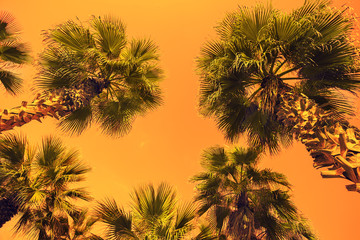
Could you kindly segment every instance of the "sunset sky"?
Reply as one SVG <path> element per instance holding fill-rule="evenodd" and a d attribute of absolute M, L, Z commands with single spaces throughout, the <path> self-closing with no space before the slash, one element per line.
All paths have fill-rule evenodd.
<path fill-rule="evenodd" d="M 164 104 L 156 110 L 136 120 L 131 133 L 121 138 L 116 139 L 103 135 L 95 124 L 80 136 L 70 137 L 57 130 L 56 120 L 48 118 L 41 123 L 33 122 L 14 130 L 30 137 L 32 143 L 40 145 L 41 137 L 51 135 L 60 136 L 68 146 L 79 150 L 84 160 L 92 169 L 84 183 L 95 198 L 100 200 L 107 196 L 115 198 L 117 202 L 126 205 L 129 200 L 129 193 L 134 187 L 151 182 L 156 184 L 165 181 L 174 186 L 182 200 L 191 200 L 194 193 L 194 184 L 189 182 L 190 178 L 201 170 L 199 162 L 203 149 L 216 145 L 231 145 L 225 141 L 221 132 L 217 130 L 214 120 L 203 118 L 198 112 L 199 78 L 196 74 L 196 59 L 204 42 L 216 37 L 214 27 L 227 13 L 236 9 L 238 5 L 252 5 L 252 1 L 217 0 L 65 0 L 0 0 L 0 9 L 11 13 L 22 30 L 22 41 L 27 42 L 34 60 L 43 48 L 41 32 L 67 20 L 77 18 L 86 22 L 92 15 L 99 16 L 109 14 L 120 18 L 127 26 L 128 37 L 150 37 L 160 48 L 161 65 L 164 70 L 164 79 L 161 84 L 164 94 Z M 278 156 L 264 157 L 262 165 L 285 174 L 293 186 L 293 195 L 296 205 L 310 221 L 319 238 L 325 240 L 360 239 L 360 194 L 346 191 L 345 185 L 352 182 L 340 179 L 322 179 L 319 171 L 312 168 L 312 159 L 301 144 L 295 143 L 290 147 L 284 150 Z M 30 91 L 37 70 L 29 64 L 18 70 L 24 80 L 25 86 L 22 93 L 17 97 L 10 96 L 1 88 L 0 109 L 19 106 L 22 100 L 32 101 L 34 93 Z M 303 4 L 303 0 L 272 0 L 274 7 L 288 11 Z M 336 0 L 333 5 L 338 6 L 345 4 L 351 7 L 360 15 L 360 0 Z M 0 240 L 21 239 L 11 236 L 12 221 L 0 229 Z M 355 119 L 354 124 L 360 128 L 360 121 Z"/>

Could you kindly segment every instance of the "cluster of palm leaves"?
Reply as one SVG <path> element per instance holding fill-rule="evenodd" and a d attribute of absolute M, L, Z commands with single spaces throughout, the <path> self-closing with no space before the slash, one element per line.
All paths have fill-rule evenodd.
<path fill-rule="evenodd" d="M 13 17 L 9 14 L 5 12 L 1 12 L 0 15 L 0 81 L 7 92 L 13 94 L 17 93 L 20 89 L 22 81 L 15 73 L 11 70 L 26 62 L 28 58 L 27 50 L 25 44 L 21 43 L 19 39 L 19 31 Z"/>
<path fill-rule="evenodd" d="M 120 208 L 114 200 L 108 199 L 99 203 L 96 210 L 96 214 L 107 228 L 106 233 L 107 239 L 141 239 L 152 240 L 159 239 L 173 240 L 184 239 L 189 236 L 194 227 L 193 221 L 196 216 L 196 209 L 192 203 L 189 203 L 180 205 L 173 188 L 166 184 L 162 183 L 156 188 L 151 184 L 135 189 L 131 196 L 132 199 L 130 212 L 125 211 L 121 206 Z M 206 227 L 202 227 L 194 239 L 208 240 L 213 239 L 211 234 Z"/>
<path fill-rule="evenodd" d="M 74 205 L 74 200 L 81 199 L 87 201 L 91 199 L 89 194 L 82 188 L 75 188 L 70 185 L 84 181 L 84 176 L 90 169 L 80 161 L 78 152 L 73 150 L 67 150 L 59 139 L 51 137 L 44 139 L 40 147 L 35 147 L 31 146 L 26 138 L 18 135 L 8 135 L 0 139 L 0 181 L 1 185 L 0 192 L 0 204 L 3 209 L 0 214 L 0 224 L 2 225 L 18 213 L 20 215 L 16 227 L 17 231 L 21 231 L 35 239 L 57 239 L 70 236 L 69 227 L 70 219 L 77 224 L 82 211 L 85 211 Z M 6 207 L 12 210 L 7 212 Z"/>
<path fill-rule="evenodd" d="M 262 239 L 317 239 L 312 231 L 308 226 L 305 219 L 300 214 L 291 200 L 289 193 L 290 185 L 283 174 L 271 171 L 270 169 L 260 169 L 256 166 L 260 159 L 260 150 L 252 148 L 247 149 L 241 148 L 237 148 L 226 150 L 221 147 L 214 147 L 205 151 L 201 162 L 206 171 L 196 175 L 192 178 L 196 183 L 197 192 L 196 199 L 199 203 L 198 214 L 202 215 L 206 214 L 214 233 L 216 233 L 218 239 L 247 239 L 251 240 Z"/>

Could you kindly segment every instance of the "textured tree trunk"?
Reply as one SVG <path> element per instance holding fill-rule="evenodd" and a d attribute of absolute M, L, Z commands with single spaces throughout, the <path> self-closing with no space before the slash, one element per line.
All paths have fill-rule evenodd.
<path fill-rule="evenodd" d="M 13 108 L 9 110 L 5 109 L 0 114 L 0 133 L 3 131 L 10 130 L 17 126 L 21 126 L 33 120 L 37 120 L 41 122 L 41 118 L 48 116 L 58 119 L 66 116 L 78 109 L 85 106 L 89 105 L 91 100 L 96 96 L 101 93 L 106 86 L 106 82 L 95 79 L 90 79 L 85 83 L 81 84 L 71 89 L 66 89 L 64 88 L 51 91 L 45 91 L 37 95 L 35 99 L 29 104 L 25 101 L 23 101 L 21 106 Z"/>
<path fill-rule="evenodd" d="M 0 201 L 0 228 L 7 222 L 9 221 L 18 213 L 19 205 L 16 200 L 16 198 L 14 194 L 10 196 L 2 199 Z"/>
<path fill-rule="evenodd" d="M 354 183 L 346 186 L 349 191 L 355 191 L 360 192 L 360 131 L 357 127 L 352 126 L 345 120 L 341 120 L 332 114 L 323 110 L 313 101 L 302 94 L 293 93 L 288 91 L 283 91 L 279 97 L 279 103 L 276 109 L 276 114 L 278 119 L 284 126 L 289 128 L 294 134 L 295 138 L 305 144 L 306 148 L 310 153 L 314 160 L 314 168 L 320 168 L 327 167 L 328 169 L 321 172 L 322 177 L 329 178 L 335 177 L 346 178 Z"/>

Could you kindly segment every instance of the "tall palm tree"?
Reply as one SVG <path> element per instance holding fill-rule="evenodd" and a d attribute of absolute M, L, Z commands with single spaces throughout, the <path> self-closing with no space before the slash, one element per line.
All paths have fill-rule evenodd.
<path fill-rule="evenodd" d="M 290 185 L 287 181 L 284 175 L 272 171 L 268 169 L 260 169 L 256 167 L 260 157 L 259 150 L 251 149 L 236 148 L 227 151 L 221 147 L 214 147 L 205 151 L 201 164 L 205 168 L 205 172 L 202 172 L 193 177 L 193 181 L 197 182 L 196 188 L 197 192 L 196 199 L 200 204 L 198 212 L 201 215 L 208 212 L 208 217 L 218 235 L 218 239 L 245 239 L 253 240 L 268 239 L 272 240 L 277 239 L 316 239 L 304 220 L 299 213 L 290 198 L 288 191 Z"/>
<path fill-rule="evenodd" d="M 304 144 L 314 159 L 314 168 L 326 167 L 330 169 L 321 172 L 323 177 L 343 177 L 355 183 L 347 186 L 348 190 L 360 191 L 360 176 L 359 172 L 360 154 L 360 130 L 350 125 L 346 118 L 353 113 L 352 105 L 347 96 L 359 89 L 359 49 L 352 37 L 351 31 L 354 26 L 354 18 L 347 9 L 336 9 L 330 6 L 329 0 L 306 0 L 302 6 L 289 14 L 273 9 L 271 5 L 258 5 L 252 8 L 240 7 L 238 11 L 228 15 L 217 29 L 220 39 L 208 42 L 202 50 L 202 54 L 198 61 L 198 66 L 201 72 L 201 93 L 200 104 L 203 114 L 214 117 L 219 127 L 230 141 L 234 141 L 243 133 L 247 133 L 250 144 L 254 146 L 266 146 L 272 153 L 279 150 L 279 142 L 287 144 L 291 141 L 293 136 Z"/>
<path fill-rule="evenodd" d="M 161 183 L 156 190 L 151 184 L 135 189 L 132 195 L 131 211 L 127 212 L 113 200 L 108 199 L 102 202 L 100 202 L 96 210 L 96 214 L 99 218 L 107 227 L 106 235 L 107 239 L 144 239 L 149 240 L 160 239 L 167 240 L 184 239 L 194 227 L 192 221 L 195 217 L 195 208 L 192 204 L 178 205 L 175 192 L 168 184 Z M 204 228 L 196 239 L 201 240 L 210 240 L 209 234 Z"/>
<path fill-rule="evenodd" d="M 157 107 L 162 101 L 158 83 L 161 76 L 161 69 L 157 66 L 158 60 L 157 48 L 152 41 L 145 39 L 139 39 L 127 40 L 124 24 L 118 19 L 111 17 L 97 17 L 93 16 L 87 25 L 74 21 L 69 21 L 45 32 L 46 50 L 40 55 L 39 66 L 40 70 L 36 84 L 39 89 L 43 89 L 31 103 L 23 102 L 22 106 L 1 112 L 0 132 L 11 129 L 16 126 L 20 126 L 34 120 L 39 120 L 47 115 L 61 120 L 59 125 L 72 133 L 80 133 L 94 121 L 100 124 L 101 129 L 106 133 L 112 135 L 121 135 L 128 132 L 135 117 Z"/>
<path fill-rule="evenodd" d="M 24 44 L 19 42 L 19 33 L 18 28 L 15 23 L 13 17 L 9 13 L 5 12 L 0 12 L 0 81 L 8 93 L 14 94 L 18 92 L 22 84 L 22 81 L 11 69 L 20 65 L 24 63 L 28 60 L 28 55 L 27 50 Z"/>
<path fill-rule="evenodd" d="M 79 214 L 80 210 L 75 206 L 73 201 L 77 199 L 89 200 L 90 198 L 87 192 L 82 188 L 73 187 L 72 185 L 83 180 L 84 174 L 90 170 L 79 159 L 79 155 L 77 151 L 71 150 L 67 150 L 63 145 L 60 140 L 51 137 L 44 139 L 41 147 L 37 148 L 29 146 L 27 139 L 16 135 L 7 135 L 0 140 L 0 153 L 1 161 L 0 168 L 1 194 L 0 209 L 11 207 L 11 211 L 2 211 L 0 215 L 0 222 L 3 223 L 9 220 L 15 214 L 20 213 L 20 217 L 17 225 L 17 231 L 22 231 L 32 237 L 39 239 L 57 239 L 68 234 L 69 228 L 69 218 L 75 219 Z M 11 212 L 11 216 L 2 215 L 7 212 Z"/>

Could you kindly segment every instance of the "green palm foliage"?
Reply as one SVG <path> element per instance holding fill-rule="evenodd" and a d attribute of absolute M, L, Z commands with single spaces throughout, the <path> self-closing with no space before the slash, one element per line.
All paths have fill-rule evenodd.
<path fill-rule="evenodd" d="M 184 239 L 194 227 L 192 222 L 195 217 L 195 210 L 194 206 L 190 204 L 179 205 L 177 201 L 175 192 L 168 184 L 161 183 L 156 190 L 151 184 L 135 189 L 132 195 L 131 212 L 126 211 L 113 200 L 107 200 L 100 202 L 96 210 L 96 214 L 103 223 L 107 226 L 106 235 L 107 239 L 145 239 L 149 240 L 160 239 L 167 240 Z M 197 239 L 207 240 L 212 238 L 204 238 L 209 236 L 205 230 Z"/>
<path fill-rule="evenodd" d="M 27 140 L 23 137 L 15 135 L 8 135 L 0 138 L 0 211 L 0 227 L 18 213 L 20 205 L 19 197 L 17 193 L 21 191 L 24 186 L 28 186 L 30 181 L 29 176 L 31 162 L 34 156 L 30 149 L 27 149 Z"/>
<path fill-rule="evenodd" d="M 353 114 L 353 106 L 348 99 L 343 97 L 343 92 L 355 93 L 359 88 L 359 52 L 351 33 L 354 26 L 354 17 L 345 9 L 336 9 L 329 6 L 330 0 L 305 0 L 304 5 L 290 13 L 286 13 L 275 9 L 270 5 L 258 5 L 254 7 L 239 7 L 238 11 L 227 15 L 216 29 L 220 39 L 207 42 L 203 48 L 201 56 L 198 60 L 198 67 L 201 73 L 201 91 L 200 104 L 202 113 L 215 118 L 219 127 L 225 134 L 227 139 L 234 141 L 243 133 L 247 133 L 250 144 L 254 146 L 265 146 L 272 152 L 276 152 L 279 148 L 279 142 L 289 143 L 292 138 L 291 127 L 278 120 L 277 114 L 282 105 L 280 97 L 287 93 L 291 93 L 311 99 L 316 102 L 318 107 L 332 113 L 332 118 L 341 120 L 348 115 Z"/>
<path fill-rule="evenodd" d="M 61 127 L 75 133 L 81 133 L 94 120 L 99 123 L 104 132 L 111 135 L 121 135 L 128 132 L 135 117 L 157 107 L 161 102 L 160 90 L 158 84 L 162 70 L 157 66 L 158 62 L 157 46 L 149 39 L 127 39 L 125 25 L 118 19 L 109 16 L 101 17 L 94 16 L 87 25 L 74 21 L 69 21 L 57 27 L 46 32 L 47 47 L 40 57 L 40 74 L 36 85 L 45 90 L 81 88 L 88 94 L 86 103 L 66 118 L 61 120 Z"/>
<path fill-rule="evenodd" d="M 17 207 L 13 215 L 20 213 L 19 221 L 17 222 L 16 229 L 26 234 L 30 239 L 40 239 L 44 240 L 49 239 L 70 239 L 71 225 L 71 218 L 79 224 L 81 219 L 81 209 L 74 205 L 75 200 L 80 199 L 88 201 L 90 199 L 89 195 L 84 188 L 78 188 L 71 185 L 81 182 L 84 178 L 84 174 L 91 170 L 80 161 L 78 152 L 73 150 L 67 150 L 59 139 L 51 137 L 44 139 L 41 146 L 36 148 L 30 146 L 26 138 L 15 135 L 7 135 L 0 140 L 0 151 L 1 163 L 0 168 L 1 194 L 1 199 L 9 199 L 13 200 L 13 205 Z M 2 201 L 0 201 L 0 208 L 3 207 Z M 8 198 L 9 194 L 12 198 Z"/>
<path fill-rule="evenodd" d="M 24 63 L 28 60 L 28 54 L 26 48 L 24 44 L 19 42 L 19 33 L 18 28 L 14 22 L 14 18 L 8 13 L 4 12 L 0 12 L 0 81 L 8 93 L 14 94 L 18 92 L 21 86 L 22 80 L 13 72 L 9 70 L 16 67 Z"/>
<path fill-rule="evenodd" d="M 136 117 L 156 108 L 161 104 L 162 100 L 159 82 L 162 77 L 162 71 L 158 65 L 159 59 L 157 46 L 150 39 L 128 39 L 125 29 L 125 25 L 119 20 L 110 16 L 100 17 L 93 16 L 86 24 L 79 21 L 68 21 L 54 28 L 44 32 L 46 47 L 39 57 L 39 72 L 36 85 L 42 92 L 37 95 L 34 101 L 28 104 L 25 100 L 21 106 L 6 110 L 0 114 L 1 118 L 0 132 L 49 116 L 60 119 L 60 127 L 72 134 L 79 134 L 94 122 L 98 123 L 104 133 L 114 136 L 120 136 L 129 132 L 132 124 Z"/>
<path fill-rule="evenodd" d="M 198 212 L 201 216 L 206 213 L 211 225 L 218 236 L 218 239 L 247 239 L 251 240 L 262 239 L 316 239 L 306 223 L 306 221 L 300 214 L 290 198 L 289 191 L 290 185 L 283 174 L 274 172 L 269 169 L 260 169 L 257 167 L 260 157 L 258 150 L 250 148 L 251 149 L 236 148 L 229 150 L 219 147 L 215 147 L 205 150 L 201 164 L 206 169 L 192 178 L 197 183 L 196 188 L 197 190 L 196 201 L 200 204 Z"/>

